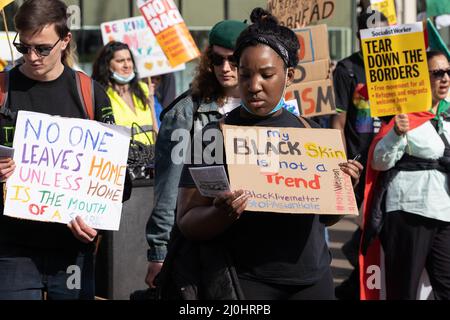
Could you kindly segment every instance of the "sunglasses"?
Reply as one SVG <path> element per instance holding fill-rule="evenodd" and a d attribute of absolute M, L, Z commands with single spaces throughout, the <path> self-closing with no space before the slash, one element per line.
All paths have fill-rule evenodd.
<path fill-rule="evenodd" d="M 17 43 L 16 40 L 18 34 L 17 32 L 14 38 L 13 43 L 13 44 L 19 53 L 24 54 L 29 54 L 30 50 L 34 50 L 37 55 L 43 57 L 48 56 L 56 45 L 62 40 L 61 38 L 53 45 L 51 46 L 45 45 L 29 46 L 21 43 Z"/>
<path fill-rule="evenodd" d="M 432 76 L 438 80 L 440 80 L 444 78 L 445 74 L 447 74 L 450 78 L 450 69 L 445 69 L 447 70 L 442 69 L 438 69 L 436 70 L 432 70 L 428 71 L 432 74 Z"/>
<path fill-rule="evenodd" d="M 210 59 L 213 65 L 216 66 L 222 66 L 224 63 L 224 61 L 228 61 L 230 65 L 235 66 L 237 66 L 237 61 L 236 61 L 234 56 L 233 55 L 227 56 L 225 57 L 213 52 L 213 53 L 210 54 Z"/>

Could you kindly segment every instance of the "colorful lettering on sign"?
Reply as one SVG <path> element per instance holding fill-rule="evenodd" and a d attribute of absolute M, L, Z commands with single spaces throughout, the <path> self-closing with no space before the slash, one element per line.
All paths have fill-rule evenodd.
<path fill-rule="evenodd" d="M 185 22 L 177 8 L 169 1 L 153 0 L 155 1 L 150 1 L 141 8 L 143 14 L 149 22 L 149 25 L 155 35 L 157 35 L 163 31 L 177 24 Z"/>
<path fill-rule="evenodd" d="M 320 146 L 315 143 L 306 143 L 304 146 L 306 150 L 306 155 L 307 155 L 312 158 L 318 158 L 325 159 L 323 158 L 332 159 L 341 159 L 345 160 L 346 158 L 345 152 L 341 150 L 335 150 L 331 149 L 333 148 Z"/>
<path fill-rule="evenodd" d="M 282 184 L 289 188 L 295 188 L 316 189 L 320 189 L 320 176 L 316 174 L 314 175 L 314 179 L 310 180 L 309 181 L 303 178 L 295 177 L 288 177 L 277 174 L 266 174 L 266 180 L 268 184 L 273 184 L 278 185 Z"/>

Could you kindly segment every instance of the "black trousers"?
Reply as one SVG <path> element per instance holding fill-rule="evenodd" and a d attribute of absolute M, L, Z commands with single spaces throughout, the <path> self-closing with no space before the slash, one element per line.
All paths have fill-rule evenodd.
<path fill-rule="evenodd" d="M 262 282 L 239 278 L 240 285 L 246 300 L 335 300 L 333 278 L 331 273 L 331 269 L 328 269 L 321 279 L 320 279 L 315 283 L 311 285 L 300 286 L 298 285 L 285 285 L 264 283 Z"/>
<path fill-rule="evenodd" d="M 412 300 L 416 299 L 421 274 L 425 268 L 429 275 L 435 298 L 439 300 L 450 300 L 450 223 L 402 211 L 388 212 L 384 220 L 384 225 L 380 235 L 380 238 L 385 254 L 386 292 L 388 300 L 398 300 L 403 299 Z"/>

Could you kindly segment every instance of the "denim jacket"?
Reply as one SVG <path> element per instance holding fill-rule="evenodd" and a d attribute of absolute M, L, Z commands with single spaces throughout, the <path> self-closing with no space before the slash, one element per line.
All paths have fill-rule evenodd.
<path fill-rule="evenodd" d="M 193 134 L 197 133 L 206 125 L 211 122 L 219 120 L 223 115 L 219 112 L 219 107 L 215 102 L 209 103 L 200 103 L 194 115 L 194 103 L 190 94 L 180 100 L 164 114 L 158 135 L 155 148 L 155 170 L 154 193 L 154 207 L 146 226 L 146 237 L 150 248 L 147 255 L 149 261 L 164 261 L 167 251 L 167 245 L 174 220 L 177 201 L 178 190 L 178 186 L 181 174 L 183 168 L 183 164 L 174 164 L 171 158 L 172 149 L 179 141 L 171 141 L 172 132 L 177 129 L 185 129 Z"/>

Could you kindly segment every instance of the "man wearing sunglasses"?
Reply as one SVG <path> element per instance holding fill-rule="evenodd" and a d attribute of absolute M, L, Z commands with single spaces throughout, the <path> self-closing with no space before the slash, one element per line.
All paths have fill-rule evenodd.
<path fill-rule="evenodd" d="M 45 290 L 49 299 L 94 299 L 93 249 L 97 231 L 88 226 L 79 216 L 68 224 L 34 222 L 26 220 L 13 219 L 3 215 L 3 197 L 0 199 L 0 300 L 9 299 L 40 300 Z M 17 34 L 14 40 L 14 45 L 23 55 L 23 63 L 12 69 L 8 74 L 8 94 L 0 119 L 0 145 L 12 145 L 15 125 L 15 115 L 18 111 L 23 110 L 74 118 L 87 118 L 86 112 L 77 89 L 76 73 L 65 64 L 69 57 L 72 36 L 68 27 L 67 7 L 61 0 L 27 0 L 20 7 L 14 19 Z M 93 119 L 104 122 L 113 122 L 109 100 L 100 85 L 94 82 L 92 95 L 94 99 Z M 0 158 L 0 179 L 4 180 L 10 176 L 14 167 L 12 160 Z M 69 288 L 70 266 L 79 266 L 81 287 Z"/>
<path fill-rule="evenodd" d="M 171 157 L 173 148 L 179 142 L 172 139 L 172 132 L 178 129 L 183 129 L 192 135 L 200 131 L 204 126 L 213 121 L 217 121 L 240 104 L 237 67 L 233 55 L 236 40 L 239 35 L 247 26 L 243 21 L 226 20 L 218 23 L 212 28 L 209 37 L 209 45 L 203 53 L 200 59 L 196 74 L 191 85 L 191 89 L 184 93 L 165 109 L 161 115 L 162 121 L 156 144 L 156 159 L 154 195 L 154 207 L 146 227 L 146 235 L 150 248 L 148 252 L 148 259 L 149 263 L 146 281 L 150 288 L 155 288 L 154 278 L 159 272 L 166 255 L 170 232 L 173 225 L 177 199 L 178 185 L 184 163 L 176 164 Z"/>

